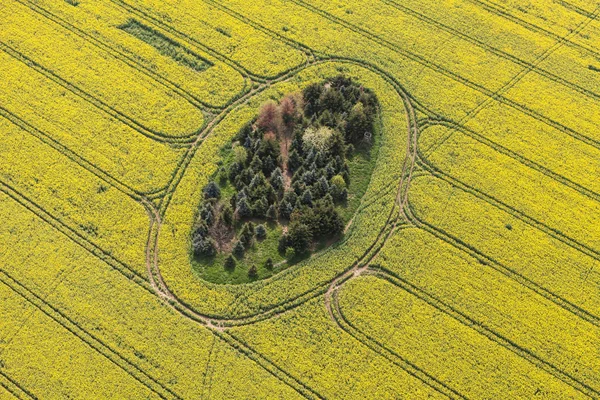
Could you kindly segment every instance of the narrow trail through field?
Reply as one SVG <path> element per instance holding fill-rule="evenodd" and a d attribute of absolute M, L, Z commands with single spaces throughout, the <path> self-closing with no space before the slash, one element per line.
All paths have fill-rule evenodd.
<path fill-rule="evenodd" d="M 419 130 L 418 121 L 414 107 L 409 97 L 405 92 L 400 92 L 406 112 L 407 126 L 408 133 L 407 142 L 406 157 L 404 161 L 396 198 L 396 203 L 388 220 L 388 224 L 391 222 L 391 227 L 387 233 L 381 232 L 376 242 L 378 242 L 383 234 L 383 239 L 377 251 L 370 255 L 367 259 L 360 261 L 352 268 L 332 281 L 325 294 L 325 304 L 330 316 L 333 321 L 337 322 L 332 309 L 332 297 L 342 284 L 352 278 L 360 276 L 364 271 L 368 269 L 371 262 L 379 253 L 398 226 L 409 220 L 406 214 L 405 209 L 408 203 L 408 192 L 415 166 L 417 155 L 417 142 L 419 134 Z M 399 215 L 404 218 L 397 218 L 392 221 L 392 215 L 395 211 L 395 207 L 399 208 Z"/>
<path fill-rule="evenodd" d="M 177 183 L 187 167 L 197 148 L 212 131 L 213 127 L 234 109 L 246 104 L 249 99 L 260 92 L 268 85 L 290 79 L 298 72 L 310 66 L 332 62 L 355 64 L 377 73 L 387 81 L 391 83 L 402 100 L 407 113 L 407 155 L 403 165 L 402 176 L 398 186 L 398 193 L 396 197 L 396 203 L 391 212 L 385 225 L 370 248 L 365 251 L 364 255 L 344 272 L 339 275 L 325 286 L 315 288 L 312 292 L 295 299 L 288 300 L 284 307 L 279 307 L 241 318 L 216 317 L 201 313 L 188 306 L 174 295 L 166 285 L 160 269 L 158 255 L 158 239 L 162 225 L 162 220 L 170 199 L 164 199 L 158 207 L 147 199 L 142 200 L 150 216 L 151 224 L 149 232 L 146 251 L 146 267 L 151 286 L 158 296 L 163 299 L 180 313 L 218 332 L 223 332 L 229 327 L 246 325 L 277 316 L 319 295 L 330 291 L 349 276 L 355 275 L 370 262 L 379 251 L 397 222 L 395 215 L 396 207 L 400 207 L 402 215 L 408 199 L 407 193 L 416 159 L 416 143 L 418 135 L 418 128 L 415 108 L 409 95 L 393 78 L 371 66 L 348 59 L 332 57 L 312 60 L 300 69 L 286 76 L 262 84 L 235 102 L 213 119 L 205 129 L 198 137 L 190 149 L 186 158 L 186 163 L 181 167 L 167 193 L 169 198 L 177 187 Z"/>
<path fill-rule="evenodd" d="M 253 361 L 306 398 L 324 398 L 319 393 L 231 333 L 230 328 L 253 324 L 283 315 L 322 295 L 327 312 L 336 326 L 389 361 L 449 398 L 466 398 L 463 394 L 419 367 L 352 325 L 342 313 L 338 295 L 346 282 L 367 274 L 385 279 L 455 318 L 582 392 L 596 398 L 600 393 L 524 348 L 475 321 L 425 292 L 387 271 L 373 265 L 382 250 L 394 234 L 405 228 L 414 227 L 430 232 L 456 247 L 500 270 L 510 278 L 597 326 L 599 322 L 598 317 L 591 315 L 531 282 L 481 253 L 474 251 L 435 227 L 420 220 L 411 209 L 408 197 L 412 179 L 424 171 L 436 176 L 436 171 L 420 156 L 417 143 L 420 131 L 433 121 L 453 123 L 431 113 L 426 119 L 418 120 L 416 110 L 424 108 L 406 92 L 392 75 L 369 63 L 348 58 L 316 55 L 313 50 L 251 20 L 213 0 L 203 0 L 274 38 L 297 48 L 306 54 L 306 61 L 276 77 L 268 78 L 252 74 L 242 66 L 122 0 L 109 0 L 114 4 L 131 13 L 141 20 L 157 26 L 185 42 L 202 49 L 219 61 L 231 66 L 244 77 L 245 88 L 224 107 L 207 104 L 166 78 L 146 68 L 141 72 L 176 93 L 207 113 L 204 125 L 192 134 L 176 137 L 153 131 L 93 95 L 74 85 L 5 43 L 0 43 L 0 50 L 21 61 L 94 106 L 156 141 L 185 147 L 186 151 L 167 186 L 152 193 L 140 193 L 104 172 L 58 143 L 46 138 L 47 143 L 142 205 L 148 214 L 150 222 L 145 251 L 146 277 L 128 271 L 127 266 L 106 253 L 75 229 L 63 226 L 61 220 L 54 221 L 47 211 L 29 206 L 32 211 L 82 247 L 161 299 L 177 313 L 209 329 L 214 335 L 213 348 L 217 337 Z M 376 74 L 392 85 L 404 104 L 407 124 L 406 155 L 403 162 L 399 182 L 394 181 L 384 188 L 386 195 L 396 189 L 396 196 L 386 221 L 373 242 L 355 262 L 329 281 L 320 283 L 309 291 L 283 301 L 266 310 L 237 318 L 230 315 L 216 316 L 200 312 L 187 304 L 170 290 L 161 272 L 159 254 L 159 239 L 165 216 L 172 198 L 197 151 L 205 140 L 226 117 L 275 84 L 291 80 L 307 68 L 326 63 L 345 63 L 359 66 Z M 485 100 L 457 125 L 462 125 L 492 101 L 502 102 L 592 145 L 598 146 L 597 142 L 538 114 L 504 97 L 505 93 L 531 71 L 538 72 L 540 63 L 563 44 L 574 45 L 570 40 L 573 33 L 563 38 L 532 63 L 523 63 L 524 70 L 496 92 L 492 92 L 425 60 L 417 60 L 425 65 L 485 94 Z M 58 24 L 72 31 L 130 66 L 144 67 L 125 53 L 112 49 L 100 40 L 28 0 L 16 0 Z M 157 386 L 163 398 L 177 397 L 170 387 L 138 370 L 116 351 L 112 355 L 105 351 L 109 358 L 128 371 L 134 371 L 137 379 L 151 387 Z M 359 30 L 350 23 L 327 14 L 326 18 L 357 31 L 374 42 L 400 52 L 396 45 L 367 30 Z M 538 166 L 524 158 L 522 162 L 531 168 L 536 169 L 598 201 L 599 195 Z M 212 347 L 203 377 L 209 388 L 215 368 L 211 364 Z M 18 202 L 26 204 L 11 187 L 3 187 L 0 181 L 0 191 L 7 193 Z M 11 390 L 10 379 L 0 371 L 0 385 Z M 318 14 L 325 14 L 301 0 L 292 1 Z M 598 15 L 596 10 L 574 32 L 579 32 Z M 550 76 L 568 87 L 573 84 L 559 77 Z M 345 235 L 354 222 L 355 213 L 344 230 Z M 81 340 L 88 340 L 86 331 L 77 332 Z M 34 397 L 21 388 L 23 397 Z M 505 150 L 512 158 L 520 157 L 515 153 Z M 34 131 L 35 136 L 44 137 L 43 133 Z M 362 203 L 356 213 L 367 207 Z M 397 4 L 391 0 L 383 0 L 387 3 Z M 11 121 L 13 117 L 4 112 Z"/>

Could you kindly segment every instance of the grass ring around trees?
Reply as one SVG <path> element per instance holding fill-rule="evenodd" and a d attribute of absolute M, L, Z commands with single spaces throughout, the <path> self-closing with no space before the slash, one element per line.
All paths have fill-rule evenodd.
<path fill-rule="evenodd" d="M 268 278 L 326 248 L 343 238 L 344 228 L 348 225 L 360 204 L 369 184 L 381 143 L 381 125 L 380 106 L 374 92 L 343 75 L 339 75 L 325 81 L 311 84 L 302 91 L 285 95 L 279 102 L 268 100 L 257 113 L 220 151 L 219 169 L 203 189 L 204 198 L 198 208 L 198 215 L 192 234 L 192 265 L 201 278 L 214 283 L 237 284 Z"/>

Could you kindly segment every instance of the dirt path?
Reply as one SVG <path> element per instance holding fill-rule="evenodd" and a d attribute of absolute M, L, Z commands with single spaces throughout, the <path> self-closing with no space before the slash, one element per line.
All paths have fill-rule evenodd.
<path fill-rule="evenodd" d="M 331 300 L 333 292 L 340 287 L 342 283 L 349 279 L 360 275 L 368 268 L 370 263 L 377 255 L 392 233 L 396 230 L 398 223 L 395 213 L 398 207 L 401 216 L 406 218 L 406 207 L 409 187 L 415 163 L 418 128 L 416 115 L 413 104 L 409 96 L 397 83 L 395 79 L 373 66 L 346 59 L 333 57 L 325 59 L 309 61 L 299 69 L 281 77 L 259 85 L 235 101 L 212 120 L 207 125 L 192 144 L 182 164 L 182 170 L 177 172 L 174 181 L 167 190 L 166 198 L 158 207 L 145 197 L 142 202 L 150 217 L 151 222 L 146 247 L 146 265 L 149 281 L 154 292 L 175 310 L 184 316 L 202 324 L 215 332 L 222 333 L 230 327 L 250 324 L 280 315 L 321 294 L 325 294 L 325 302 L 331 316 Z M 166 210 L 171 195 L 176 188 L 181 177 L 202 141 L 211 134 L 213 128 L 235 109 L 244 105 L 254 96 L 272 84 L 292 79 L 300 71 L 310 66 L 329 62 L 338 62 L 358 65 L 379 75 L 392 84 L 403 101 L 405 107 L 408 128 L 407 155 L 404 161 L 395 204 L 385 225 L 374 242 L 361 258 L 348 270 L 335 277 L 326 289 L 319 287 L 297 298 L 285 301 L 269 310 L 249 316 L 240 318 L 214 317 L 203 314 L 186 305 L 173 294 L 166 284 L 160 271 L 158 255 L 158 240 L 162 226 L 162 215 Z"/>
<path fill-rule="evenodd" d="M 381 232 L 375 243 L 379 242 L 380 238 L 383 236 L 382 242 L 378 249 L 365 260 L 359 260 L 354 267 L 349 270 L 332 281 L 325 294 L 325 305 L 329 314 L 331 319 L 339 325 L 338 319 L 335 317 L 333 307 L 339 308 L 336 293 L 341 286 L 348 281 L 361 275 L 369 268 L 370 264 L 378 255 L 389 239 L 397 229 L 400 222 L 409 222 L 411 221 L 406 210 L 408 203 L 408 193 L 417 157 L 417 143 L 419 132 L 418 122 L 413 104 L 407 94 L 403 90 L 400 94 L 402 97 L 406 111 L 408 130 L 407 150 L 406 157 L 404 161 L 396 199 L 396 203 L 399 208 L 399 214 L 402 218 L 391 221 L 395 208 L 391 212 L 387 225 L 392 222 L 392 227 L 385 235 Z"/>

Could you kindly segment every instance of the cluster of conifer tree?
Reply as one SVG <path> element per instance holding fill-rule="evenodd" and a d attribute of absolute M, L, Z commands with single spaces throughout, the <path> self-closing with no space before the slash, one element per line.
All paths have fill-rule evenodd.
<path fill-rule="evenodd" d="M 267 222 L 285 225 L 284 233 L 279 242 L 279 250 L 289 255 L 308 253 L 316 241 L 337 236 L 343 231 L 343 221 L 335 207 L 347 201 L 350 175 L 347 158 L 351 156 L 356 146 L 370 144 L 378 103 L 373 93 L 344 76 L 339 76 L 329 81 L 310 85 L 302 93 L 285 96 L 280 103 L 270 102 L 263 105 L 258 116 L 240 130 L 233 140 L 231 157 L 221 166 L 215 181 L 211 181 L 204 189 L 204 200 L 200 206 L 199 221 L 192 237 L 193 249 L 196 256 L 213 256 L 224 242 L 233 241 L 232 254 L 240 258 L 255 241 L 264 239 L 267 233 L 265 226 L 253 222 Z M 221 199 L 221 188 L 228 183 L 236 190 L 229 199 Z M 226 263 L 235 265 L 235 260 L 230 256 Z"/>

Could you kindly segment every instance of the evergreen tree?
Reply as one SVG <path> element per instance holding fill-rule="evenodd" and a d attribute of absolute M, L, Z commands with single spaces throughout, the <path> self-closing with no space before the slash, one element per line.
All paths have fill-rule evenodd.
<path fill-rule="evenodd" d="M 246 248 L 250 247 L 252 243 L 254 238 L 255 232 L 254 224 L 252 222 L 248 222 L 243 225 L 241 232 L 240 230 L 239 240 L 244 246 Z"/>
<path fill-rule="evenodd" d="M 239 240 L 238 240 L 234 246 L 233 249 L 233 254 L 239 259 L 241 259 L 243 257 L 245 250 L 244 244 Z"/>
<path fill-rule="evenodd" d="M 345 187 L 341 192 L 339 196 L 339 200 L 338 201 L 342 202 L 346 202 L 348 198 L 348 191 Z"/>
<path fill-rule="evenodd" d="M 328 194 L 330 190 L 329 184 L 325 176 L 321 176 L 316 183 L 314 187 L 316 196 L 317 198 L 321 198 Z"/>
<path fill-rule="evenodd" d="M 317 83 L 311 85 L 304 89 L 303 94 L 304 106 L 304 110 L 307 117 L 311 117 L 316 114 L 319 110 L 319 99 L 323 90 L 323 84 Z"/>
<path fill-rule="evenodd" d="M 255 233 L 256 237 L 260 240 L 264 240 L 266 238 L 267 234 L 266 228 L 261 224 L 260 224 L 256 226 Z"/>
<path fill-rule="evenodd" d="M 252 265 L 249 270 L 248 272 L 248 276 L 253 279 L 257 277 L 258 275 L 258 271 L 256 266 L 254 265 Z"/>
<path fill-rule="evenodd" d="M 193 238 L 192 243 L 193 251 L 195 256 L 198 257 L 203 256 L 208 257 L 213 257 L 216 253 L 216 246 L 215 242 L 212 238 L 200 235 L 198 235 Z"/>
<path fill-rule="evenodd" d="M 210 202 L 204 202 L 200 210 L 200 217 L 203 222 L 208 226 L 211 226 L 214 222 L 214 211 L 213 204 Z"/>
<path fill-rule="evenodd" d="M 236 210 L 237 217 L 240 219 L 248 218 L 252 216 L 252 211 L 249 205 L 246 197 L 243 197 L 242 199 L 238 201 L 238 206 Z"/>
<path fill-rule="evenodd" d="M 259 173 L 259 171 L 262 175 L 263 163 L 259 157 L 258 155 L 254 155 L 254 156 L 250 164 L 250 167 L 254 173 Z"/>
<path fill-rule="evenodd" d="M 310 230 L 306 225 L 296 221 L 289 224 L 288 235 L 289 246 L 293 248 L 296 254 L 305 254 L 309 249 L 312 238 Z"/>
<path fill-rule="evenodd" d="M 271 258 L 268 258 L 265 263 L 264 266 L 267 270 L 272 270 L 274 266 Z"/>
<path fill-rule="evenodd" d="M 231 255 L 229 255 L 226 259 L 224 265 L 225 268 L 229 270 L 231 270 L 235 269 L 236 263 L 236 262 L 233 256 Z"/>
<path fill-rule="evenodd" d="M 329 89 L 325 89 L 321 95 L 319 99 L 320 112 L 324 112 L 325 110 L 329 110 L 332 114 L 339 113 L 343 112 L 344 104 L 344 99 L 341 93 L 336 88 L 330 87 Z"/>
<path fill-rule="evenodd" d="M 294 210 L 294 206 L 288 201 L 284 199 L 284 200 L 280 202 L 279 209 L 279 215 L 284 219 L 289 219 L 291 215 Z"/>
<path fill-rule="evenodd" d="M 204 191 L 204 195 L 206 199 L 219 199 L 220 197 L 220 190 L 217 184 L 213 181 L 212 181 L 207 185 L 206 185 L 203 191 Z"/>
<path fill-rule="evenodd" d="M 306 189 L 302 195 L 301 199 L 301 203 L 304 205 L 311 206 L 312 204 L 313 197 L 310 191 L 311 190 Z"/>
<path fill-rule="evenodd" d="M 270 220 L 272 221 L 276 221 L 278 216 L 277 213 L 277 209 L 274 203 L 271 205 L 270 205 L 267 211 L 266 217 Z"/>
<path fill-rule="evenodd" d="M 253 216 L 261 218 L 265 217 L 268 209 L 268 205 L 266 201 L 262 198 L 260 198 L 254 203 L 253 210 Z"/>
<path fill-rule="evenodd" d="M 287 248 L 289 244 L 289 238 L 287 234 L 283 234 L 280 238 L 278 242 L 278 250 L 280 254 L 285 254 Z"/>
<path fill-rule="evenodd" d="M 252 128 L 252 123 L 246 123 L 240 130 L 236 136 L 235 139 L 241 143 L 244 143 L 246 139 L 252 135 L 253 127 Z"/>
<path fill-rule="evenodd" d="M 318 122 L 319 125 L 325 126 L 330 128 L 334 128 L 337 124 L 336 119 L 332 113 L 329 109 L 325 109 L 321 114 L 317 122 Z"/>
<path fill-rule="evenodd" d="M 367 116 L 365 112 L 364 107 L 362 103 L 357 103 L 352 109 L 350 113 L 347 121 L 345 133 L 346 133 L 346 140 L 351 143 L 357 143 L 365 137 L 365 134 L 368 134 L 372 132 L 372 123 Z"/>
<path fill-rule="evenodd" d="M 225 226 L 231 227 L 233 224 L 233 211 L 230 205 L 229 204 L 225 204 L 222 209 L 219 217 L 222 222 Z"/>
<path fill-rule="evenodd" d="M 194 230 L 193 237 L 199 236 L 203 236 L 203 237 L 208 235 L 208 225 L 203 221 L 201 221 L 196 229 Z"/>
<path fill-rule="evenodd" d="M 234 183 L 236 179 L 243 169 L 243 165 L 237 162 L 233 162 L 230 166 L 228 172 L 228 178 L 230 182 Z"/>
<path fill-rule="evenodd" d="M 325 201 L 319 201 L 317 205 L 314 209 L 314 217 L 311 232 L 318 237 L 332 237 L 341 233 L 343 229 L 343 222 L 339 214 L 331 202 Z"/>
<path fill-rule="evenodd" d="M 262 163 L 262 171 L 265 175 L 266 176 L 271 176 L 273 171 L 277 168 L 278 168 L 275 159 L 270 155 L 266 155 Z"/>
<path fill-rule="evenodd" d="M 281 170 L 279 167 L 275 168 L 270 177 L 269 182 L 273 188 L 277 191 L 278 191 L 282 190 L 284 186 L 284 182 L 283 175 Z"/>
<path fill-rule="evenodd" d="M 294 171 L 298 169 L 302 164 L 302 159 L 299 153 L 298 154 L 298 150 L 294 149 L 289 153 L 288 162 L 288 166 L 291 171 Z"/>

